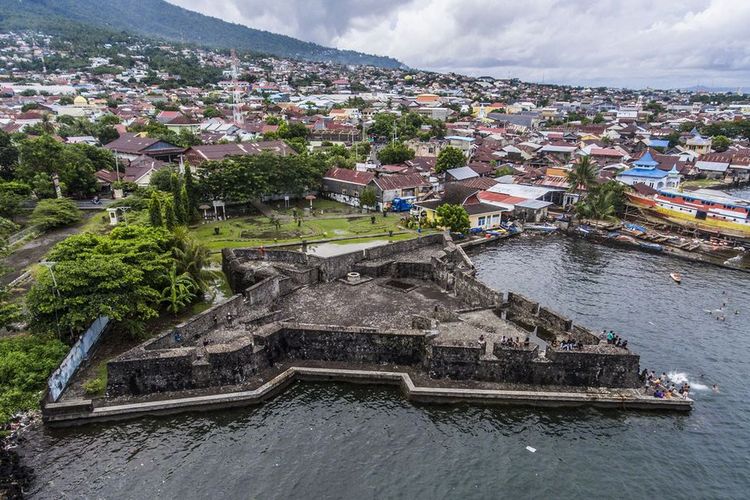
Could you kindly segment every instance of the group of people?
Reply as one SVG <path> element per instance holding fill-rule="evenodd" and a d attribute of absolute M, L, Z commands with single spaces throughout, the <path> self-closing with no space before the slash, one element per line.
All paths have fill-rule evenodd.
<path fill-rule="evenodd" d="M 523 342 L 519 338 L 513 337 L 507 337 L 503 335 L 500 340 L 500 345 L 506 347 L 516 348 L 527 347 L 531 344 L 528 335 Z"/>
<path fill-rule="evenodd" d="M 608 333 L 605 329 L 599 336 L 600 340 L 606 340 L 607 344 L 627 349 L 628 341 L 620 337 L 611 330 L 610 329 Z"/>
<path fill-rule="evenodd" d="M 679 396 L 686 399 L 689 397 L 690 385 L 685 381 L 678 388 L 674 382 L 670 380 L 669 376 L 664 372 L 659 376 L 652 370 L 644 369 L 642 375 L 646 389 L 646 393 L 652 395 L 656 398 L 663 399 L 668 399 Z"/>
<path fill-rule="evenodd" d="M 573 338 L 569 338 L 561 342 L 560 346 L 562 350 L 581 350 L 583 347 L 583 343 L 579 341 L 575 341 Z"/>

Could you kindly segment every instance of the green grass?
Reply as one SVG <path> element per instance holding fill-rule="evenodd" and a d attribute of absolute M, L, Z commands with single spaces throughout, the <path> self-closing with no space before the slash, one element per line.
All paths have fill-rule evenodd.
<path fill-rule="evenodd" d="M 357 208 L 331 200 L 325 199 L 314 199 L 312 205 L 312 209 L 316 216 L 319 216 L 322 210 L 323 215 L 337 215 L 360 214 L 361 210 Z M 266 204 L 278 212 L 278 213 L 291 216 L 295 207 L 298 214 L 303 214 L 305 209 L 310 207 L 309 200 L 291 200 L 289 208 L 284 208 L 284 202 L 270 202 Z"/>
<path fill-rule="evenodd" d="M 107 361 L 102 361 L 97 367 L 95 376 L 84 383 L 83 386 L 85 393 L 90 396 L 103 395 L 106 389 L 107 383 Z"/>
<path fill-rule="evenodd" d="M 37 408 L 48 377 L 67 353 L 69 348 L 56 338 L 26 334 L 22 334 L 0 339 L 0 423 L 4 423 L 15 412 Z"/>
<path fill-rule="evenodd" d="M 399 214 L 390 214 L 385 218 L 380 215 L 375 215 L 375 224 L 372 223 L 370 217 L 343 217 L 332 218 L 310 217 L 303 219 L 301 226 L 292 220 L 282 223 L 278 229 L 264 216 L 254 216 L 238 218 L 204 224 L 192 230 L 193 235 L 212 250 L 231 247 L 241 247 L 267 245 L 278 243 L 298 243 L 304 240 L 313 240 L 362 236 L 385 236 L 390 231 L 401 231 Z M 219 228 L 219 235 L 214 234 L 214 228 Z"/>

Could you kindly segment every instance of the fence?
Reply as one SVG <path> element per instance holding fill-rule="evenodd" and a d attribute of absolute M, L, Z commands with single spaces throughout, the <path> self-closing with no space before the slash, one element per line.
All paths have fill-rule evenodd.
<path fill-rule="evenodd" d="M 109 318 L 105 316 L 99 316 L 91 325 L 87 330 L 72 347 L 66 357 L 48 379 L 49 396 L 52 402 L 56 402 L 67 386 L 73 375 L 87 357 L 92 348 L 97 342 L 109 323 Z"/>
<path fill-rule="evenodd" d="M 11 235 L 7 239 L 7 245 L 11 246 L 20 241 L 25 239 L 30 236 L 36 236 L 42 232 L 41 226 L 34 225 L 26 228 Z"/>

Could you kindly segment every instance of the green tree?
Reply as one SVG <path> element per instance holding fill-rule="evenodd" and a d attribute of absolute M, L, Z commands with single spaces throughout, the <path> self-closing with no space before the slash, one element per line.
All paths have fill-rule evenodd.
<path fill-rule="evenodd" d="M 721 135 L 717 135 L 712 138 L 712 148 L 717 152 L 723 152 L 727 150 L 731 144 L 731 140 L 725 136 Z"/>
<path fill-rule="evenodd" d="M 400 142 L 394 142 L 386 145 L 377 152 L 377 157 L 380 162 L 384 164 L 397 164 L 402 163 L 415 157 L 415 152 L 405 144 Z"/>
<path fill-rule="evenodd" d="M 203 114 L 204 118 L 209 118 L 224 117 L 223 113 L 216 108 L 211 106 L 204 108 L 202 115 Z"/>
<path fill-rule="evenodd" d="M 362 191 L 360 195 L 360 202 L 361 206 L 370 209 L 374 209 L 377 204 L 377 197 L 374 188 L 367 186 Z"/>
<path fill-rule="evenodd" d="M 185 225 L 187 222 L 187 218 L 186 207 L 182 195 L 182 183 L 179 177 L 176 173 L 173 173 L 171 177 L 171 190 L 174 208 L 176 222 L 180 225 Z"/>
<path fill-rule="evenodd" d="M 40 270 L 35 282 L 27 296 L 27 307 L 30 312 L 30 327 L 36 332 L 57 333 L 67 342 L 72 342 L 78 334 L 85 330 L 95 318 L 104 315 L 118 322 L 130 321 L 142 322 L 157 315 L 157 310 L 152 306 L 159 301 L 159 294 L 144 283 L 143 271 L 113 256 L 96 255 L 88 258 L 57 263 L 52 270 L 44 268 Z M 55 279 L 51 279 L 54 271 Z"/>
<path fill-rule="evenodd" d="M 11 330 L 14 324 L 20 322 L 23 318 L 23 314 L 21 305 L 11 300 L 8 290 L 4 287 L 0 287 L 0 329 L 6 329 Z"/>
<path fill-rule="evenodd" d="M 13 219 L 19 210 L 21 202 L 29 197 L 31 193 L 31 188 L 26 184 L 19 182 L 12 181 L 10 182 L 0 182 L 0 217 L 4 217 Z"/>
<path fill-rule="evenodd" d="M 160 191 L 171 192 L 172 188 L 171 181 L 172 183 L 172 179 L 173 169 L 165 167 L 158 170 L 153 173 L 150 178 L 149 183 L 150 187 Z"/>
<path fill-rule="evenodd" d="M 441 150 L 437 157 L 435 169 L 435 173 L 441 173 L 454 168 L 462 167 L 466 165 L 466 157 L 460 149 L 451 146 L 447 146 Z"/>
<path fill-rule="evenodd" d="M 573 192 L 588 191 L 596 182 L 598 173 L 596 168 L 588 156 L 583 156 L 573 167 L 567 174 L 567 180 L 570 186 L 569 191 Z"/>
<path fill-rule="evenodd" d="M 449 204 L 444 204 L 437 208 L 438 224 L 443 227 L 449 228 L 451 232 L 459 233 L 463 233 L 468 231 L 470 227 L 470 221 L 468 213 L 465 208 L 459 205 Z"/>
<path fill-rule="evenodd" d="M 189 304 L 196 297 L 195 293 L 197 289 L 196 285 L 188 273 L 177 274 L 176 265 L 173 265 L 168 278 L 168 284 L 162 291 L 160 298 L 160 303 L 166 304 L 167 311 L 175 315 Z"/>
<path fill-rule="evenodd" d="M 154 227 L 163 227 L 164 223 L 162 215 L 162 206 L 160 196 L 157 196 L 155 192 L 151 198 L 149 202 L 149 218 L 150 224 Z"/>
<path fill-rule="evenodd" d="M 72 200 L 65 198 L 54 198 L 48 199 L 40 200 L 32 212 L 31 219 L 32 224 L 37 225 L 46 230 L 53 228 L 67 226 L 80 221 L 82 217 L 81 212 Z"/>
<path fill-rule="evenodd" d="M 305 138 L 309 135 L 309 131 L 303 123 L 299 122 L 282 122 L 277 132 L 278 137 L 282 139 Z"/>
<path fill-rule="evenodd" d="M 585 218 L 601 220 L 614 220 L 619 215 L 623 213 L 625 205 L 625 186 L 619 182 L 613 181 L 612 181 L 593 187 L 589 195 L 575 206 L 576 214 L 581 217 Z"/>
<path fill-rule="evenodd" d="M 210 254 L 209 249 L 194 238 L 186 228 L 177 228 L 174 232 L 174 245 L 172 249 L 173 257 L 176 263 L 178 274 L 188 274 L 196 285 L 199 291 L 205 291 L 209 288 L 210 282 L 217 278 L 221 274 L 208 269 L 210 262 Z"/>
<path fill-rule="evenodd" d="M 183 176 L 183 181 L 187 196 L 187 205 L 188 221 L 195 221 L 199 216 L 197 209 L 199 200 L 195 183 L 190 166 L 186 164 Z"/>
<path fill-rule="evenodd" d="M 175 212 L 175 205 L 173 197 L 165 198 L 163 203 L 164 209 L 164 223 L 167 229 L 171 231 L 174 230 L 178 223 Z"/>
<path fill-rule="evenodd" d="M 0 179 L 9 180 L 13 180 L 19 157 L 18 150 L 14 144 L 10 135 L 4 131 L 0 129 Z"/>

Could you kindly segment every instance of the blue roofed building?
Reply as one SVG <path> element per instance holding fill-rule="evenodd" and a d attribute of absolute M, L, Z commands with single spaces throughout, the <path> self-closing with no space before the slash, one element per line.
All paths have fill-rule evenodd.
<path fill-rule="evenodd" d="M 667 171 L 657 168 L 658 164 L 651 156 L 649 152 L 642 158 L 634 163 L 634 167 L 621 172 L 616 176 L 616 180 L 630 186 L 637 184 L 643 184 L 657 190 L 664 189 L 674 189 L 680 186 L 681 179 L 681 175 L 674 166 L 671 170 Z"/>

